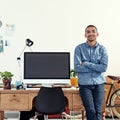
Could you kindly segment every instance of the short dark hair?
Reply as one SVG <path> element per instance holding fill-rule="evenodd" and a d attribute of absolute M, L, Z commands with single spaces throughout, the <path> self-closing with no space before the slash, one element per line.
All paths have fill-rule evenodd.
<path fill-rule="evenodd" d="M 93 25 L 88 25 L 85 29 L 85 33 L 86 31 L 86 29 L 90 27 L 94 27 L 96 30 L 97 32 L 97 27 Z"/>

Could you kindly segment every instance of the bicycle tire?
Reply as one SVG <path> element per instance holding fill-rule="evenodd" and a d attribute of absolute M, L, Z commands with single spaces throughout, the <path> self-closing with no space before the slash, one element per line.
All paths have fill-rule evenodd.
<path fill-rule="evenodd" d="M 116 117 L 120 118 L 120 93 L 120 89 L 116 90 L 111 96 L 110 101 L 112 107 L 113 105 L 112 110 L 113 112 Z M 119 106 L 119 107 L 115 107 L 115 106 Z"/>

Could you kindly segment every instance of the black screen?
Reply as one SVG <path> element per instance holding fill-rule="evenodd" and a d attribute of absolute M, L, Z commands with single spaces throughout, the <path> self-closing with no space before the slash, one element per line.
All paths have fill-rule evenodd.
<path fill-rule="evenodd" d="M 70 77 L 70 53 L 68 52 L 25 52 L 24 55 L 24 79 L 69 79 Z"/>

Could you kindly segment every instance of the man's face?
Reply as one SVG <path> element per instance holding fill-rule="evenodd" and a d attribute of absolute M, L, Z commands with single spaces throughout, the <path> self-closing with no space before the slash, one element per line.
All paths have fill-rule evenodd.
<path fill-rule="evenodd" d="M 96 41 L 96 39 L 98 35 L 98 33 L 95 27 L 88 27 L 85 32 L 85 36 L 87 39 L 87 41 L 91 42 Z"/>

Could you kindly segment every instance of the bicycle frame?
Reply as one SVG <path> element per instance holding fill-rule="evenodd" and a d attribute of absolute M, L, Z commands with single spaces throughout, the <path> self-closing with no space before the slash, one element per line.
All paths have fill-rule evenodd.
<path fill-rule="evenodd" d="M 110 89 L 107 96 L 106 103 L 106 107 L 111 107 L 110 100 L 112 88 L 114 87 L 114 83 L 105 83 L 106 85 L 110 85 Z"/>

